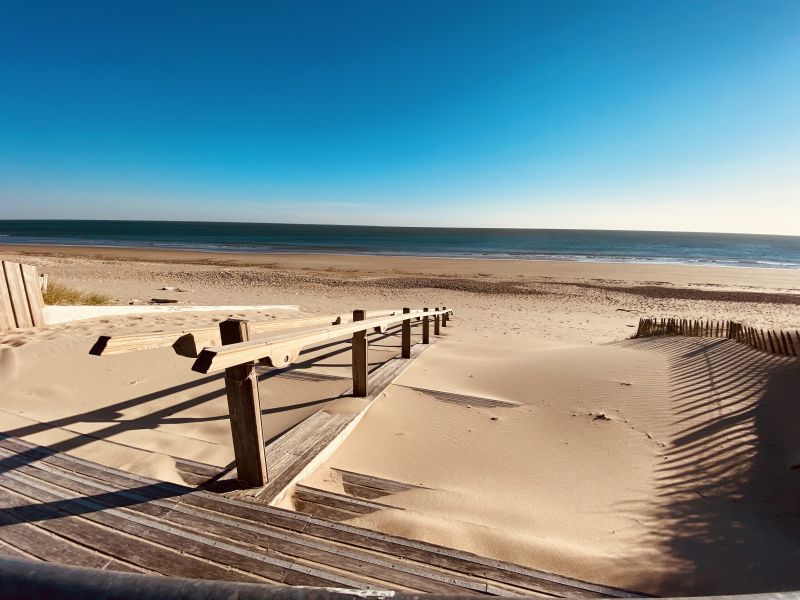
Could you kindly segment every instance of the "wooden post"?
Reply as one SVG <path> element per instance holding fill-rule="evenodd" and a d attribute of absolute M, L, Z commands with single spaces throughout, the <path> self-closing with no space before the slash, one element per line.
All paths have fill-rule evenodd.
<path fill-rule="evenodd" d="M 445 312 L 442 316 L 442 327 L 447 327 L 448 317 L 448 313 Z M 442 310 L 446 310 L 446 307 L 444 306 L 443 305 Z"/>
<path fill-rule="evenodd" d="M 430 319 L 428 315 L 424 315 L 422 321 L 423 319 L 423 323 L 422 344 L 430 344 L 430 330 L 429 323 Z M 430 310 L 426 307 L 423 309 L 426 314 Z"/>
<path fill-rule="evenodd" d="M 441 315 L 437 314 L 434 317 L 434 335 L 440 335 L 440 316 Z M 439 311 L 438 307 L 434 310 Z"/>
<path fill-rule="evenodd" d="M 401 357 L 407 359 L 411 358 L 411 319 L 406 319 L 402 321 L 401 343 Z M 403 314 L 407 314 L 411 312 L 411 308 L 403 308 Z"/>
<path fill-rule="evenodd" d="M 225 382 L 237 472 L 237 479 L 254 488 L 267 484 L 268 477 L 262 428 L 258 381 L 254 363 L 250 362 L 225 369 Z M 219 324 L 222 345 L 249 341 L 249 328 L 247 320 L 229 319 Z"/>
<path fill-rule="evenodd" d="M 360 397 L 366 397 L 368 394 L 368 343 L 366 330 L 354 332 L 352 336 L 352 364 L 353 396 Z M 366 310 L 353 310 L 353 322 L 361 321 L 366 318 Z"/>

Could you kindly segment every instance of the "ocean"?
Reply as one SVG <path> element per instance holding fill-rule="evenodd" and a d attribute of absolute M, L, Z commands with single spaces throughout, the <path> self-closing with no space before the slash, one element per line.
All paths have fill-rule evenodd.
<path fill-rule="evenodd" d="M 220 252 L 363 254 L 374 255 L 618 262 L 668 263 L 800 269 L 800 237 L 742 234 L 587 230 L 383 227 L 362 226 L 242 223 L 55 220 L 0 220 L 0 244 L 20 244 L 179 249 Z"/>

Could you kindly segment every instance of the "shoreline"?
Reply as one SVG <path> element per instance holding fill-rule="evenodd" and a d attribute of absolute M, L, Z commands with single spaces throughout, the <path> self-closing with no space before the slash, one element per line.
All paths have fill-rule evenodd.
<path fill-rule="evenodd" d="M 206 255 L 267 256 L 308 256 L 400 258 L 418 259 L 514 261 L 595 264 L 620 264 L 701 267 L 716 267 L 738 269 L 767 269 L 783 271 L 800 271 L 800 264 L 784 263 L 778 264 L 761 261 L 748 261 L 738 260 L 724 261 L 717 259 L 697 259 L 689 261 L 671 257 L 591 256 L 583 254 L 568 255 L 564 254 L 541 254 L 512 256 L 505 253 L 489 254 L 447 255 L 426 254 L 363 252 L 315 251 L 310 248 L 280 250 L 270 249 L 230 249 L 170 246 L 166 247 L 126 245 L 76 244 L 34 244 L 0 241 L 0 252 L 5 248 L 16 248 L 33 249 L 37 252 L 44 252 L 46 248 L 124 251 L 195 253 Z"/>

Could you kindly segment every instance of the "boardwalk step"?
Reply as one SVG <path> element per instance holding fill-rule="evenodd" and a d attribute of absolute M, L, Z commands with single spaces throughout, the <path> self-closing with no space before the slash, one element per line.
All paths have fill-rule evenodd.
<path fill-rule="evenodd" d="M 413 489 L 431 489 L 424 486 L 401 482 L 353 472 L 336 468 L 332 468 L 333 471 L 339 474 L 342 480 L 344 491 L 348 494 L 355 497 L 369 500 Z"/>
<path fill-rule="evenodd" d="M 306 502 L 336 508 L 347 511 L 356 515 L 367 514 L 381 510 L 392 509 L 403 510 L 403 509 L 386 504 L 348 496 L 299 484 L 295 488 L 294 496 L 295 504 Z"/>

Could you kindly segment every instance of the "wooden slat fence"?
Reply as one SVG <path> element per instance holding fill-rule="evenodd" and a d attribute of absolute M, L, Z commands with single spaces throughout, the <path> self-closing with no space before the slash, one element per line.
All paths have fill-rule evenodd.
<path fill-rule="evenodd" d="M 634 338 L 661 336 L 682 336 L 726 338 L 769 353 L 790 356 L 800 356 L 800 331 L 758 329 L 736 321 L 701 320 L 666 318 L 641 318 Z"/>
<path fill-rule="evenodd" d="M 0 331 L 5 331 L 10 329 L 38 327 L 44 325 L 44 302 L 42 296 L 42 290 L 43 280 L 40 276 L 36 267 L 11 261 L 2 261 L 0 268 Z"/>

